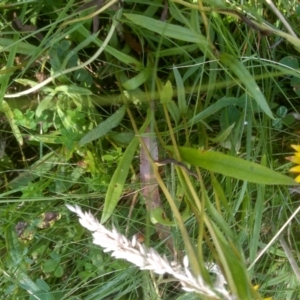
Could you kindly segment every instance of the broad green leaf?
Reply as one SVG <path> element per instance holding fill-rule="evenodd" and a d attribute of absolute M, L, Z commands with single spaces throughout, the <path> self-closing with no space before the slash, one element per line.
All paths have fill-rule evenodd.
<path fill-rule="evenodd" d="M 277 109 L 276 114 L 279 118 L 284 118 L 286 115 L 288 111 L 287 107 L 283 106 L 281 106 Z"/>
<path fill-rule="evenodd" d="M 61 278 L 64 273 L 62 266 L 59 265 L 54 272 L 54 276 L 59 278 L 60 276 Z"/>
<path fill-rule="evenodd" d="M 175 68 L 173 69 L 174 73 L 174 76 L 176 81 L 177 93 L 178 104 L 179 110 L 182 115 L 186 115 L 187 111 L 187 107 L 185 93 L 185 87 L 181 76 L 177 68 Z"/>
<path fill-rule="evenodd" d="M 252 96 L 262 110 L 272 119 L 274 119 L 273 115 L 269 107 L 265 98 L 260 89 L 256 83 L 253 77 L 241 62 L 233 56 L 224 53 L 220 55 L 220 61 L 228 67 L 239 79 L 246 87 L 248 91 Z"/>
<path fill-rule="evenodd" d="M 79 141 L 79 145 L 81 145 L 81 146 L 93 141 L 102 137 L 106 134 L 112 129 L 118 125 L 119 125 L 123 118 L 125 114 L 126 110 L 126 106 L 124 105 L 121 107 L 113 114 L 104 121 L 102 122 L 95 128 L 89 132 Z"/>
<path fill-rule="evenodd" d="M 299 63 L 297 58 L 292 56 L 286 56 L 282 58 L 279 62 L 279 63 L 289 67 L 293 69 L 299 69 Z"/>
<path fill-rule="evenodd" d="M 101 219 L 101 223 L 103 223 L 109 219 L 113 212 L 122 194 L 124 186 L 129 170 L 133 157 L 137 148 L 139 144 L 139 139 L 135 136 L 126 149 L 124 153 L 119 161 L 118 165 L 112 177 L 106 194 L 103 211 Z M 147 119 L 138 133 L 143 133 L 145 129 L 148 125 L 150 121 L 150 114 L 148 110 Z"/>
<path fill-rule="evenodd" d="M 224 130 L 234 123 L 237 123 L 241 117 L 241 111 L 235 105 L 231 105 L 227 107 L 221 112 L 221 115 L 219 119 L 220 120 L 219 122 L 222 130 Z M 247 104 L 246 100 L 240 98 L 241 102 L 245 102 L 245 106 L 241 106 L 245 109 L 247 109 L 247 107 L 245 107 Z"/>
<path fill-rule="evenodd" d="M 173 90 L 171 82 L 170 83 L 169 79 L 163 87 L 160 94 L 160 103 L 162 104 L 166 104 L 170 102 L 171 102 L 173 95 Z"/>
<path fill-rule="evenodd" d="M 124 88 L 125 89 L 129 91 L 134 90 L 139 87 L 148 80 L 149 76 L 153 73 L 152 72 L 150 69 L 151 68 L 146 68 L 137 75 L 124 83 L 122 85 Z"/>
<path fill-rule="evenodd" d="M 283 125 L 281 118 L 274 118 L 276 119 L 272 120 L 272 127 L 278 130 L 282 129 Z"/>
<path fill-rule="evenodd" d="M 295 181 L 291 178 L 287 176 L 281 174 L 264 166 L 238 158 L 223 154 L 218 152 L 210 151 L 200 151 L 196 149 L 185 147 L 178 147 L 179 152 L 181 157 L 183 161 L 192 165 L 206 169 L 210 171 L 218 173 L 238 179 L 260 184 L 269 184 L 274 185 L 278 184 L 283 185 L 296 185 Z M 171 151 L 173 150 L 173 146 L 168 146 L 167 149 Z"/>
<path fill-rule="evenodd" d="M 194 43 L 198 44 L 199 48 L 205 53 L 207 53 L 210 57 L 214 57 L 211 51 L 211 46 L 208 41 L 206 37 L 188 28 L 163 22 L 152 18 L 146 17 L 144 15 L 130 14 L 123 14 L 125 17 L 135 24 L 142 27 L 154 32 L 158 33 L 159 35 L 168 37 L 187 42 Z"/>
<path fill-rule="evenodd" d="M 74 79 L 80 82 L 84 82 L 90 75 L 88 71 L 85 69 L 78 69 L 80 70 L 76 70 L 74 73 Z"/>
<path fill-rule="evenodd" d="M 50 291 L 50 287 L 49 286 L 43 279 L 38 278 L 36 281 L 37 286 L 42 290 L 46 292 L 49 292 Z"/>
<path fill-rule="evenodd" d="M 287 115 L 283 118 L 282 119 L 282 123 L 287 126 L 291 126 L 294 122 L 295 124 L 295 117 L 292 115 L 289 114 Z"/>
<path fill-rule="evenodd" d="M 58 266 L 60 262 L 61 261 L 57 260 L 50 259 L 46 261 L 45 261 L 42 266 L 43 271 L 47 273 L 54 272 L 55 270 Z"/>

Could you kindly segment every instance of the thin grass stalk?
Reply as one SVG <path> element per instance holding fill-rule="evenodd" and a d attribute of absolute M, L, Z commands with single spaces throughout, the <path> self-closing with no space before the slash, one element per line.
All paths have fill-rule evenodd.
<path fill-rule="evenodd" d="M 142 147 L 144 147 L 146 153 L 149 157 L 156 179 L 166 198 L 170 206 L 176 220 L 180 229 L 189 258 L 191 262 L 191 266 L 194 274 L 200 274 L 200 270 L 198 260 L 193 247 L 191 243 L 180 213 L 172 197 L 162 179 L 159 173 L 157 165 L 153 161 L 152 157 L 150 155 L 146 145 L 143 140 L 139 135 L 137 129 L 134 118 L 129 107 L 127 107 L 127 112 L 131 121 L 132 125 L 137 136 L 139 137 Z"/>

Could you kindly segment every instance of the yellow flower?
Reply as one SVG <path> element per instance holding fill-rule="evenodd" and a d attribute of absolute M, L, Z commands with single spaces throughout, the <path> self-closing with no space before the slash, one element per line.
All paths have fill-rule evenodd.
<path fill-rule="evenodd" d="M 291 145 L 291 146 L 296 152 L 294 156 L 286 157 L 286 159 L 294 163 L 298 164 L 298 166 L 295 166 L 288 171 L 296 173 L 300 173 L 300 145 Z M 300 175 L 298 175 L 295 179 L 296 182 L 300 183 Z"/>
<path fill-rule="evenodd" d="M 265 300 L 271 300 L 274 298 L 270 297 L 266 297 L 268 298 L 262 298 Z M 255 285 L 254 288 L 256 290 L 258 290 L 259 286 L 260 285 Z"/>

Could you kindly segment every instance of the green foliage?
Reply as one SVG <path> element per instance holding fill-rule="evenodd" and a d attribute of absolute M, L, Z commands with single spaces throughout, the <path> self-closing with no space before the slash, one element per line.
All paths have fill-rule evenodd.
<path fill-rule="evenodd" d="M 289 177 L 283 175 L 261 165 L 251 162 L 212 151 L 206 152 L 199 151 L 195 149 L 184 147 L 179 147 L 179 152 L 182 160 L 192 165 L 231 177 L 238 179 L 261 184 L 268 184 L 295 185 L 295 181 Z M 167 149 L 172 151 L 172 147 L 167 147 Z"/>
<path fill-rule="evenodd" d="M 291 165 L 284 160 L 290 150 L 289 144 L 298 144 L 300 79 L 299 70 L 299 3 L 286 1 L 274 3 L 296 34 L 285 28 L 281 18 L 275 20 L 272 10 L 258 2 L 230 5 L 225 1 L 144 1 L 124 1 L 123 8 L 117 9 L 117 0 L 105 1 L 110 7 L 89 7 L 74 0 L 66 1 L 17 2 L 9 0 L 1 4 L 0 71 L 1 140 L 0 145 L 1 218 L 0 227 L 1 294 L 12 299 L 197 299 L 201 296 L 183 291 L 176 282 L 140 270 L 121 260 L 114 260 L 91 242 L 90 236 L 65 207 L 66 203 L 78 204 L 95 215 L 106 227 L 114 226 L 129 238 L 138 233 L 145 235 L 145 242 L 172 260 L 176 257 L 168 243 L 172 242 L 180 259 L 181 253 L 187 254 L 193 274 L 200 275 L 213 288 L 214 278 L 205 267 L 211 263 L 217 263 L 225 276 L 228 290 L 239 299 L 260 299 L 271 296 L 275 299 L 297 299 L 299 278 L 291 269 L 288 255 L 275 240 L 265 255 L 256 262 L 258 254 L 285 223 L 297 206 L 297 197 L 285 186 L 297 184 L 287 172 Z M 299 251 L 298 227 L 295 221 L 284 234 L 294 255 Z M 141 152 L 147 157 L 148 171 L 143 171 Z M 168 236 L 163 238 L 158 228 L 167 228 Z M 33 93 L 18 95 L 29 88 L 35 89 Z M 153 199 L 152 206 L 147 204 L 147 197 Z M 46 80 L 48 84 L 34 88 Z M 257 283 L 260 287 L 257 292 L 253 287 Z M 153 191 L 145 195 L 147 188 Z"/>

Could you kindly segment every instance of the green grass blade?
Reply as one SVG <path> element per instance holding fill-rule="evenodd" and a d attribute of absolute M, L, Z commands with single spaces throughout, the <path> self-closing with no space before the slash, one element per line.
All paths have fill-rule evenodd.
<path fill-rule="evenodd" d="M 272 119 L 274 119 L 273 115 L 269 107 L 265 98 L 260 89 L 256 83 L 253 77 L 241 62 L 233 56 L 224 53 L 220 55 L 220 61 L 226 65 L 241 81 L 247 87 L 248 91 L 252 95 L 254 99 L 257 103 L 260 108 Z"/>
<path fill-rule="evenodd" d="M 214 57 L 211 51 L 211 46 L 208 42 L 206 37 L 188 28 L 176 25 L 171 24 L 150 18 L 143 15 L 131 14 L 123 14 L 125 17 L 135 24 L 142 27 L 166 37 L 172 38 L 183 41 L 192 43 L 196 43 L 200 47 L 203 52 L 209 54 L 210 57 Z"/>
<path fill-rule="evenodd" d="M 210 151 L 205 151 L 203 152 L 196 149 L 185 147 L 178 147 L 182 160 L 192 165 L 206 169 L 210 171 L 218 173 L 238 179 L 260 184 L 269 184 L 276 185 L 274 184 L 287 185 L 295 185 L 295 181 L 291 178 L 287 176 L 281 174 L 264 166 L 248 161 L 238 158 L 223 154 L 218 152 Z M 173 147 L 168 145 L 167 149 L 173 151 Z"/>
<path fill-rule="evenodd" d="M 178 105 L 180 113 L 185 116 L 187 112 L 187 106 L 185 94 L 185 89 L 183 81 L 178 69 L 174 68 L 173 70 L 175 79 L 176 81 L 177 91 Z"/>
<path fill-rule="evenodd" d="M 112 129 L 118 125 L 119 125 L 123 118 L 125 114 L 126 110 L 126 106 L 124 104 L 122 107 L 117 110 L 117 111 L 104 121 L 102 122 L 95 128 L 89 132 L 79 141 L 79 145 L 81 146 L 93 141 L 102 137 L 106 134 Z"/>
<path fill-rule="evenodd" d="M 118 50 L 110 45 L 106 45 L 104 51 L 105 51 L 116 58 L 117 60 L 122 62 L 125 64 L 133 66 L 134 68 L 139 70 L 143 69 L 143 64 L 133 57 L 123 52 Z M 78 29 L 78 32 L 86 38 L 90 37 L 90 31 L 84 27 L 83 26 Z M 101 47 L 103 43 L 103 41 L 102 41 L 98 38 L 93 41 L 93 42 L 97 47 Z"/>
<path fill-rule="evenodd" d="M 135 77 L 131 78 L 121 85 L 127 90 L 134 90 L 140 86 L 147 81 L 151 74 L 152 74 L 152 70 L 150 68 L 146 68 L 137 75 Z"/>
<path fill-rule="evenodd" d="M 220 99 L 213 104 L 208 107 L 190 119 L 187 123 L 188 126 L 191 126 L 201 121 L 217 112 L 222 109 L 228 106 L 235 105 L 236 105 L 242 102 L 238 99 L 233 97 L 224 97 Z"/>
<path fill-rule="evenodd" d="M 103 223 L 109 219 L 113 212 L 118 202 L 123 190 L 124 186 L 129 170 L 133 157 L 137 147 L 138 147 L 139 141 L 137 137 L 135 137 L 128 146 L 124 153 L 119 161 L 118 165 L 112 177 L 106 194 L 103 211 L 101 219 L 101 223 Z"/>
<path fill-rule="evenodd" d="M 194 43 L 201 43 L 202 41 L 207 44 L 205 37 L 194 32 L 187 28 L 181 26 L 175 25 L 170 24 L 141 15 L 133 14 L 123 14 L 125 17 L 135 24 L 162 35 L 165 36 L 183 41 Z"/>
<path fill-rule="evenodd" d="M 243 262 L 239 256 L 237 250 L 233 245 L 229 245 L 227 241 L 218 227 L 212 222 L 206 222 L 206 225 L 213 239 L 214 243 L 219 255 L 219 259 L 221 263 L 224 270 L 225 276 L 231 291 L 239 299 L 260 299 L 258 294 L 253 288 L 248 277 L 246 268 Z"/>
<path fill-rule="evenodd" d="M 110 182 L 105 198 L 104 207 L 101 219 L 101 223 L 103 223 L 109 219 L 112 214 L 114 209 L 116 206 L 123 191 L 124 186 L 129 170 L 135 151 L 139 144 L 139 139 L 135 136 L 126 149 L 122 157 L 119 162 Z M 150 121 L 150 115 L 149 112 L 147 118 L 140 131 L 141 134 L 148 125 Z"/>

